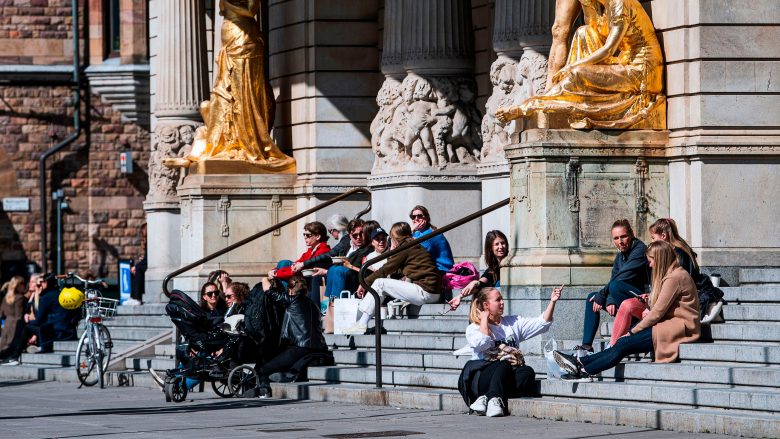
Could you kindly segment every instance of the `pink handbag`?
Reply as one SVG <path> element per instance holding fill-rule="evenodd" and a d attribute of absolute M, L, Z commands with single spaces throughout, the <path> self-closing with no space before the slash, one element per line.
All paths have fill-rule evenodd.
<path fill-rule="evenodd" d="M 442 284 L 445 289 L 462 289 L 468 285 L 472 281 L 479 279 L 478 269 L 471 262 L 462 262 L 455 265 L 446 273 L 444 275 L 442 279 Z"/>

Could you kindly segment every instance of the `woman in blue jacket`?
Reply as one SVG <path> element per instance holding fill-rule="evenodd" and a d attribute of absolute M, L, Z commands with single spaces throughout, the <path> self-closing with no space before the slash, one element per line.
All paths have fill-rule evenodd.
<path fill-rule="evenodd" d="M 435 260 L 437 268 L 441 273 L 446 273 L 453 267 L 454 263 L 452 251 L 450 246 L 444 235 L 439 235 L 420 244 L 431 256 Z M 410 211 L 410 218 L 412 222 L 413 238 L 418 238 L 434 231 L 435 227 L 430 224 L 430 215 L 428 209 L 422 205 L 417 205 Z"/>

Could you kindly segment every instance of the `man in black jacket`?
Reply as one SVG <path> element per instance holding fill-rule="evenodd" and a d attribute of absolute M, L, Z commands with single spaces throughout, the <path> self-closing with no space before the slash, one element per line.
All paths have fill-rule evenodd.
<path fill-rule="evenodd" d="M 620 305 L 624 300 L 633 297 L 633 293 L 642 294 L 649 283 L 649 265 L 645 254 L 647 249 L 646 245 L 640 240 L 636 238 L 628 220 L 622 219 L 614 222 L 611 230 L 613 242 L 618 251 L 614 261 L 610 282 L 599 291 L 588 294 L 585 306 L 585 313 L 582 344 L 574 348 L 592 352 L 592 344 L 600 322 L 600 311 L 605 310 L 610 316 L 615 316 Z"/>
<path fill-rule="evenodd" d="M 299 276 L 295 276 L 288 281 L 288 291 L 284 290 L 280 283 L 275 282 L 265 294 L 266 300 L 270 303 L 280 305 L 286 309 L 282 322 L 280 338 L 283 349 L 277 356 L 264 363 L 258 363 L 255 367 L 257 378 L 257 387 L 245 391 L 242 397 L 257 397 L 266 398 L 271 397 L 270 376 L 275 373 L 281 373 L 285 381 L 291 381 L 295 379 L 311 364 L 333 364 L 333 358 L 328 349 L 322 330 L 320 309 L 306 294 L 306 280 Z"/>

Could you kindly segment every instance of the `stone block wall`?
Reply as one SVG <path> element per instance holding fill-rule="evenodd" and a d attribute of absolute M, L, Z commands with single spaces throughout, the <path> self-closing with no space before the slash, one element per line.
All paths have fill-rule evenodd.
<path fill-rule="evenodd" d="M 0 3 L 0 63 L 7 64 L 57 64 L 68 63 L 72 59 L 71 26 L 71 0 L 7 0 Z"/>
<path fill-rule="evenodd" d="M 774 78 L 780 77 L 780 10 L 776 1 L 733 2 L 724 0 L 700 0 L 681 2 L 673 0 L 654 0 L 647 4 L 664 49 L 667 63 L 668 125 L 670 132 L 669 167 L 670 189 L 670 215 L 679 222 L 681 231 L 699 253 L 701 265 L 713 267 L 738 266 L 776 266 L 780 255 L 780 209 L 774 201 L 780 194 L 780 137 L 777 132 L 780 121 L 780 86 Z"/>

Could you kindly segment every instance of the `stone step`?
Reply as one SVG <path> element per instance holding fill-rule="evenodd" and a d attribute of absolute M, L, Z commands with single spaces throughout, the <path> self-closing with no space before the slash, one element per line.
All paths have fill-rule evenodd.
<path fill-rule="evenodd" d="M 123 306 L 121 305 L 117 307 L 117 315 L 153 315 L 162 316 L 166 315 L 165 309 L 166 303 L 160 303 L 158 304 L 147 304 L 136 306 Z"/>
<path fill-rule="evenodd" d="M 740 285 L 756 285 L 769 284 L 780 285 L 780 268 L 744 268 L 739 270 L 739 279 Z"/>
<path fill-rule="evenodd" d="M 125 360 L 125 366 L 127 370 L 136 371 L 148 370 L 151 367 L 157 370 L 164 371 L 164 370 L 176 368 L 176 361 L 170 358 L 152 357 L 136 357 L 134 358 L 129 358 Z"/>
<path fill-rule="evenodd" d="M 61 366 L 66 367 L 71 366 L 75 366 L 76 362 L 76 357 L 75 352 L 65 353 L 61 352 L 45 353 L 32 354 L 24 353 L 21 356 L 21 360 L 22 364 L 29 365 Z"/>
<path fill-rule="evenodd" d="M 64 382 L 77 384 L 79 383 L 74 366 L 63 367 L 59 366 L 21 364 L 16 366 L 4 366 L 0 367 L 0 380 L 40 380 Z M 116 376 L 120 373 L 131 376 L 130 380 L 122 384 L 138 387 L 153 388 L 157 388 L 148 373 L 131 373 L 129 374 L 125 371 L 110 371 L 106 373 L 107 386 L 116 386 L 120 384 Z M 161 392 L 161 398 L 164 398 Z"/>
<path fill-rule="evenodd" d="M 692 344 L 684 344 L 680 346 L 680 356 L 682 360 L 717 361 L 724 362 L 747 363 L 754 363 L 764 365 L 780 365 L 780 345 L 753 345 L 734 343 L 696 343 Z"/>
<path fill-rule="evenodd" d="M 730 304 L 723 307 L 724 318 L 728 321 L 763 321 L 780 322 L 780 305 L 766 304 L 745 305 L 741 304 Z"/>
<path fill-rule="evenodd" d="M 464 334 L 465 330 L 469 323 L 467 319 L 456 318 L 442 319 L 421 318 L 419 319 L 394 319 L 384 320 L 382 324 L 389 334 L 396 333 L 429 333 Z"/>
<path fill-rule="evenodd" d="M 75 353 L 78 345 L 78 339 L 73 341 L 60 341 L 54 342 L 54 350 L 58 353 Z M 137 345 L 140 342 L 129 340 L 119 340 L 114 338 L 112 333 L 113 348 L 111 352 L 116 353 L 122 352 Z"/>
<path fill-rule="evenodd" d="M 780 342 L 780 322 L 755 322 L 751 321 L 747 322 L 731 322 L 727 321 L 726 323 L 708 325 L 713 340 L 718 341 L 751 342 L 771 342 L 776 343 Z M 600 335 L 607 338 L 611 335 L 613 325 L 612 322 L 602 322 L 600 328 Z"/>
<path fill-rule="evenodd" d="M 452 389 L 457 389 L 457 382 L 460 372 L 451 370 L 440 370 L 424 371 L 416 369 L 383 367 L 382 372 L 383 384 L 389 386 L 402 386 L 425 387 Z M 372 367 L 348 366 L 309 367 L 308 374 L 309 379 L 329 382 L 356 383 L 362 384 L 375 383 L 376 375 L 376 369 Z"/>
<path fill-rule="evenodd" d="M 601 377 L 612 380 L 629 382 L 651 381 L 662 384 L 675 383 L 706 385 L 719 385 L 753 387 L 764 387 L 780 392 L 780 367 L 774 366 L 744 365 L 736 365 L 729 363 L 685 361 L 680 363 L 651 363 L 648 359 L 640 361 L 625 361 L 614 368 L 601 373 Z"/>
<path fill-rule="evenodd" d="M 155 327 L 169 329 L 174 326 L 169 317 L 165 316 L 141 315 L 124 316 L 120 315 L 112 319 L 104 322 L 109 329 L 116 327 L 128 327 L 151 328 Z"/>
<path fill-rule="evenodd" d="M 464 333 L 461 330 L 460 335 L 430 335 L 416 334 L 406 335 L 390 334 L 382 336 L 382 345 L 383 349 L 427 349 L 441 351 L 451 351 L 459 349 L 465 345 L 466 341 Z M 338 348 L 371 348 L 375 347 L 375 335 L 360 335 L 354 336 L 326 334 L 325 337 L 328 346 L 334 346 Z"/>
<path fill-rule="evenodd" d="M 743 303 L 770 302 L 780 303 L 780 286 L 741 286 L 739 287 L 722 287 L 724 294 L 724 299 L 731 304 Z"/>
<path fill-rule="evenodd" d="M 171 343 L 167 343 L 165 344 L 160 344 L 156 345 L 154 350 L 155 356 L 159 357 L 163 357 L 174 358 L 176 354 L 175 345 Z"/>
<path fill-rule="evenodd" d="M 607 382 L 573 382 L 558 380 L 541 380 L 541 393 L 546 396 L 569 397 L 599 400 L 644 402 L 649 403 L 672 404 L 693 407 L 721 408 L 767 412 L 775 412 L 780 411 L 780 393 L 774 390 L 740 389 L 717 387 L 710 387 L 701 385 L 693 386 L 676 386 L 656 384 L 623 383 Z"/>
<path fill-rule="evenodd" d="M 140 342 L 159 335 L 171 329 L 169 328 L 149 328 L 127 327 L 109 327 L 109 331 L 111 335 L 112 340 L 116 340 L 135 341 Z M 80 337 L 84 330 L 83 325 L 79 328 L 78 335 Z"/>
<path fill-rule="evenodd" d="M 634 403 L 629 401 L 611 402 L 545 396 L 541 398 L 521 398 L 509 400 L 508 408 L 511 415 L 544 419 L 589 422 L 611 425 L 624 425 L 642 428 L 698 433 L 713 433 L 752 437 L 776 437 L 780 427 L 780 415 L 758 412 L 743 412 L 735 410 L 692 408 L 671 405 Z M 456 391 L 427 389 L 387 388 L 377 389 L 372 385 L 334 384 L 314 381 L 307 383 L 272 383 L 274 397 L 289 399 L 346 402 L 407 408 L 465 413 L 467 409 L 462 398 Z"/>

